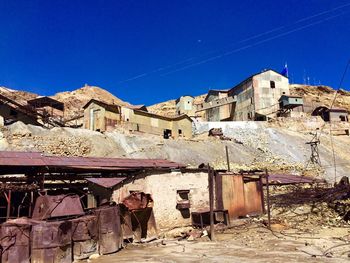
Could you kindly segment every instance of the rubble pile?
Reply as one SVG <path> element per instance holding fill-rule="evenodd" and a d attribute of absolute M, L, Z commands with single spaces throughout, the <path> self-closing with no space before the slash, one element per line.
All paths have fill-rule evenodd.
<path fill-rule="evenodd" d="M 301 231 L 312 232 L 316 226 L 331 227 L 348 227 L 350 223 L 350 185 L 338 185 L 334 187 L 329 187 L 325 185 L 307 186 L 302 186 L 295 185 L 291 186 L 281 186 L 272 188 L 271 205 L 272 217 L 276 220 L 282 222 L 289 227 L 301 230 Z"/>

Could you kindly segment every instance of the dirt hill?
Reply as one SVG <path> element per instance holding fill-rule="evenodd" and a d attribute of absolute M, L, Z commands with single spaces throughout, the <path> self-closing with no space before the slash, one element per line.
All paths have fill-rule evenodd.
<path fill-rule="evenodd" d="M 4 87 L 0 87 L 0 94 L 1 94 L 11 99 L 16 101 L 21 104 L 25 105 L 28 99 L 29 100 L 36 98 L 38 95 L 34 93 L 23 91 L 15 90 Z"/>
<path fill-rule="evenodd" d="M 87 102 L 93 98 L 104 102 L 110 104 L 126 105 L 130 105 L 129 103 L 122 100 L 115 96 L 109 92 L 99 87 L 95 86 L 91 86 L 85 85 L 85 86 L 76 90 L 70 91 L 61 92 L 54 95 L 53 98 L 64 103 L 65 105 L 65 112 L 66 116 L 72 116 L 82 112 L 82 108 Z"/>
<path fill-rule="evenodd" d="M 304 104 L 311 107 L 315 107 L 322 105 L 330 107 L 334 99 L 335 91 L 334 89 L 328 86 L 316 86 L 302 85 L 294 84 L 290 86 L 290 91 L 292 95 L 302 96 L 304 99 Z M 350 113 L 350 92 L 340 89 L 338 92 L 336 100 L 333 107 L 346 108 Z"/>

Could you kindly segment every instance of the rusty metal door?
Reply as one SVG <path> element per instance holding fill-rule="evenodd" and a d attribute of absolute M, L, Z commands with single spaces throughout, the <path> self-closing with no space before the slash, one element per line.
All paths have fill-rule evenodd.
<path fill-rule="evenodd" d="M 224 209 L 227 209 L 229 213 L 230 219 L 233 219 L 246 215 L 245 207 L 244 184 L 243 180 L 243 176 L 239 175 L 218 175 L 222 177 L 222 201 Z"/>

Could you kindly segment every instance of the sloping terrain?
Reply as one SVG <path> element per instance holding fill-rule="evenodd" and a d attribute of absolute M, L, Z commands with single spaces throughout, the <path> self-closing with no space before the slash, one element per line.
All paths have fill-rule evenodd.
<path fill-rule="evenodd" d="M 334 99 L 335 94 L 335 90 L 330 87 L 326 86 L 320 86 L 300 85 L 294 84 L 290 86 L 290 91 L 292 95 L 302 96 L 304 99 L 304 103 L 315 106 L 322 105 L 329 107 L 331 106 Z M 340 89 L 337 94 L 337 96 L 333 107 L 344 108 L 350 112 L 350 92 Z"/>
<path fill-rule="evenodd" d="M 23 105 L 27 104 L 27 100 L 30 100 L 36 98 L 38 95 L 34 93 L 23 91 L 15 90 L 4 87 L 0 87 L 0 94 L 1 94 L 13 100 L 14 100 Z"/>
<path fill-rule="evenodd" d="M 109 104 L 130 105 L 129 103 L 122 100 L 115 96 L 109 92 L 99 87 L 95 86 L 89 86 L 87 85 L 83 87 L 76 90 L 63 92 L 58 93 L 51 97 L 57 100 L 63 102 L 65 105 L 65 113 L 67 117 L 75 115 L 82 112 L 82 108 L 89 100 L 94 99 L 102 101 Z"/>
<path fill-rule="evenodd" d="M 11 150 L 38 151 L 56 155 L 77 156 L 86 156 L 142 158 L 162 158 L 183 163 L 192 167 L 196 167 L 202 163 L 209 163 L 217 168 L 226 169 L 225 145 L 228 146 L 230 157 L 231 168 L 237 171 L 241 169 L 268 169 L 275 172 L 290 172 L 299 174 L 318 175 L 323 176 L 333 182 L 334 178 L 333 149 L 336 157 L 337 170 L 336 175 L 338 179 L 342 176 L 347 175 L 350 158 L 350 147 L 343 147 L 350 144 L 350 136 L 334 136 L 332 141 L 330 136 L 326 132 L 322 135 L 319 150 L 322 167 L 318 167 L 311 165 L 307 166 L 311 153 L 310 146 L 305 143 L 312 139 L 312 129 L 306 130 L 303 125 L 298 129 L 291 129 L 288 125 L 262 122 L 232 122 L 230 126 L 224 130 L 225 136 L 230 140 L 222 140 L 212 137 L 208 137 L 207 132 L 197 135 L 191 139 L 172 139 L 166 140 L 158 136 L 142 134 L 130 134 L 116 131 L 112 132 L 101 133 L 83 129 L 61 128 L 54 128 L 50 130 L 18 122 L 2 129 L 0 144 L 0 150 Z"/>

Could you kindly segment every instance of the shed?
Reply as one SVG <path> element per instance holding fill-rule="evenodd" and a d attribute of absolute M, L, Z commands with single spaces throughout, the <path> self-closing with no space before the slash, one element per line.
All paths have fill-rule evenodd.
<path fill-rule="evenodd" d="M 312 116 L 320 116 L 324 121 L 329 122 L 329 121 L 334 122 L 348 122 L 348 112 L 346 109 L 340 108 L 329 108 L 325 106 L 319 106 L 314 109 L 312 113 Z"/>
<path fill-rule="evenodd" d="M 64 103 L 61 102 L 50 97 L 45 96 L 41 96 L 34 99 L 30 100 L 27 101 L 28 104 L 35 108 L 51 107 L 52 108 L 62 111 L 64 111 Z"/>
<path fill-rule="evenodd" d="M 282 109 L 292 109 L 296 107 L 303 106 L 303 98 L 300 96 L 282 95 L 279 100 L 281 110 Z"/>

